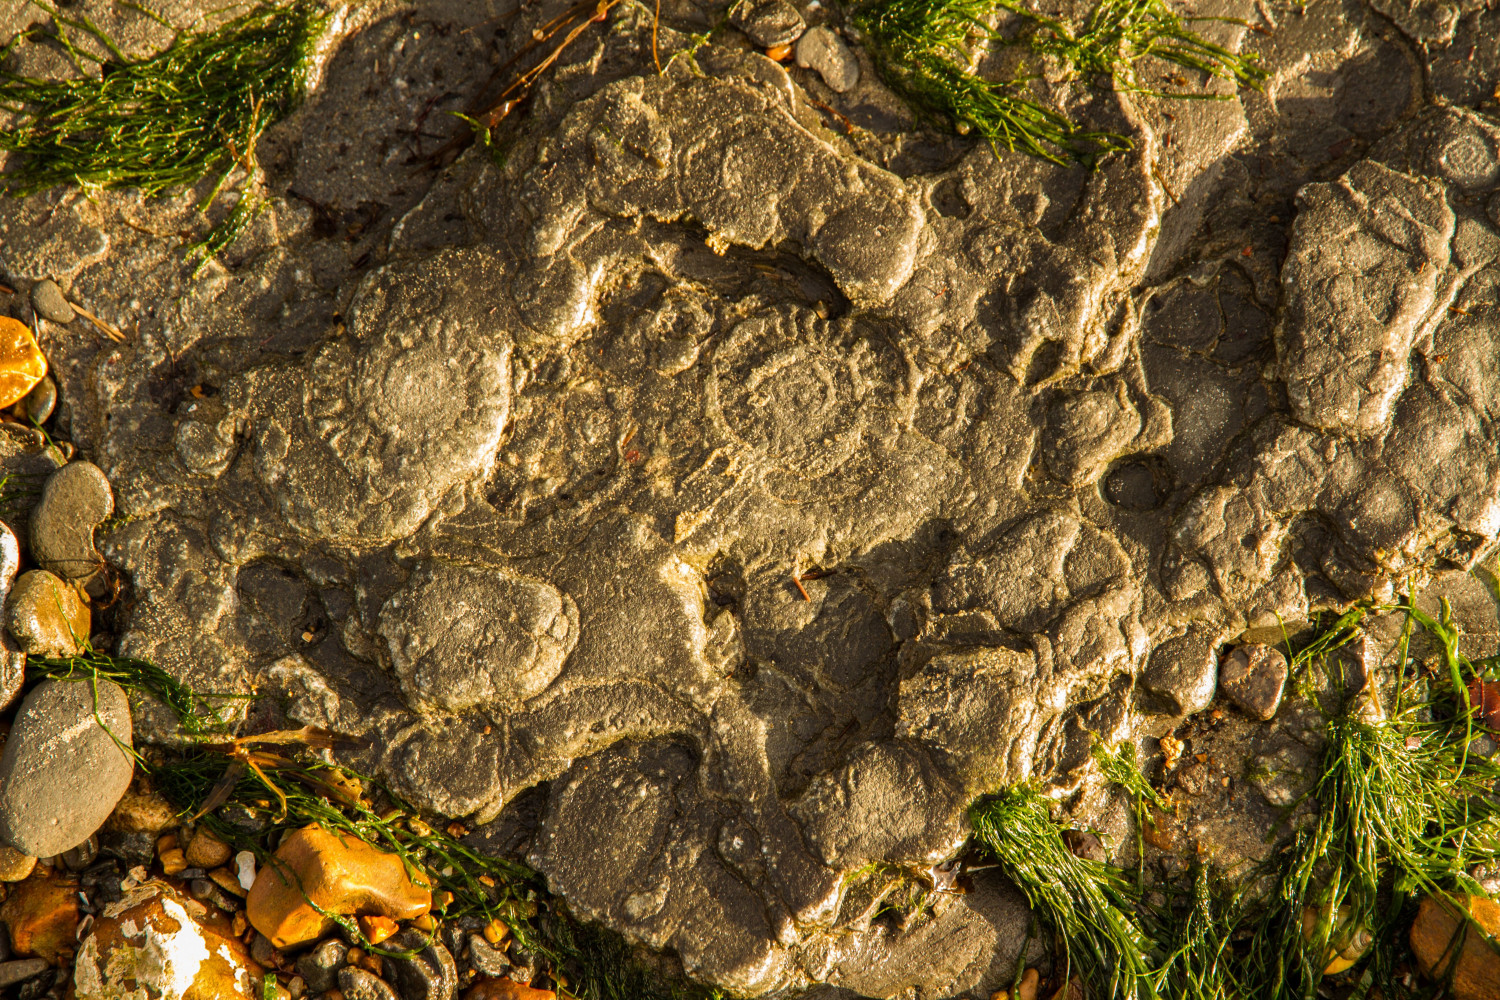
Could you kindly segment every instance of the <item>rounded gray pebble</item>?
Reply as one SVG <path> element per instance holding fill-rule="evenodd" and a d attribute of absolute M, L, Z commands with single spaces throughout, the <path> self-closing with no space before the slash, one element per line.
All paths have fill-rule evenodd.
<path fill-rule="evenodd" d="M 71 323 L 76 317 L 75 311 L 56 282 L 49 279 L 44 279 L 33 286 L 31 294 L 32 302 L 37 313 L 47 320 L 61 324 Z"/>
<path fill-rule="evenodd" d="M 825 27 L 819 26 L 808 30 L 797 43 L 795 56 L 798 67 L 814 69 L 834 92 L 843 93 L 853 88 L 859 82 L 860 68 L 857 57 L 836 33 Z"/>
<path fill-rule="evenodd" d="M 58 389 L 51 375 L 45 375 L 30 392 L 12 407 L 12 412 L 21 419 L 39 424 L 45 423 L 54 411 L 58 397 Z"/>
<path fill-rule="evenodd" d="M 0 840 L 33 857 L 60 855 L 85 842 L 104 823 L 128 787 L 133 773 L 133 760 L 114 740 L 131 745 L 132 723 L 127 696 L 119 686 L 102 678 L 98 683 L 97 719 L 94 695 L 89 683 L 45 681 L 30 692 L 23 702 L 0 757 Z"/>
<path fill-rule="evenodd" d="M 114 501 L 110 484 L 102 471 L 91 462 L 77 461 L 64 466 L 47 479 L 42 497 L 32 514 L 30 529 L 33 557 L 46 569 L 65 579 L 83 579 L 94 575 L 104 563 L 94 546 L 94 530 L 114 511 Z"/>
<path fill-rule="evenodd" d="M 404 1000 L 391 986 L 383 980 L 360 968 L 348 966 L 338 971 L 338 986 L 347 1000 Z"/>

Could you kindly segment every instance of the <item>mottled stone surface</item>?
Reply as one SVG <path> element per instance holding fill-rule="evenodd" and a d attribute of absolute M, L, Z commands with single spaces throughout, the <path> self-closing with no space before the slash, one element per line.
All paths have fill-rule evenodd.
<path fill-rule="evenodd" d="M 148 657 L 205 690 L 260 691 L 253 726 L 322 725 L 366 740 L 364 766 L 428 809 L 469 820 L 537 866 L 576 913 L 679 956 L 689 973 L 750 995 L 823 983 L 873 998 L 985 996 L 1008 978 L 1028 921 L 1023 899 L 990 875 L 965 896 L 935 893 L 916 873 L 955 854 L 974 796 L 1029 777 L 1052 784 L 1064 813 L 1130 851 L 1129 810 L 1086 780 L 1093 741 L 1179 733 L 1194 752 L 1165 777 L 1184 789 L 1183 842 L 1250 857 L 1317 754 L 1316 718 L 1287 704 L 1265 725 L 1232 712 L 1207 722 L 1227 646 L 1279 642 L 1279 624 L 1428 581 L 1459 595 L 1500 537 L 1500 174 L 1495 11 L 1470 3 L 1222 3 L 1215 38 L 1266 60 L 1266 89 L 1198 103 L 1048 84 L 1050 99 L 1135 143 L 1093 172 L 1054 166 L 921 128 L 854 45 L 862 71 L 844 94 L 753 51 L 764 42 L 725 28 L 688 63 L 687 36 L 720 22 L 727 4 L 663 3 L 654 72 L 650 12 L 617 7 L 611 31 L 586 31 L 489 149 L 414 173 L 470 87 L 563 6 L 538 3 L 496 35 L 500 4 L 365 4 L 340 21 L 308 104 L 261 142 L 269 211 L 221 262 L 194 278 L 165 234 L 201 226 L 190 194 L 154 201 L 64 191 L 0 204 L 0 270 L 20 284 L 51 276 L 80 304 L 132 334 L 124 346 L 73 335 L 45 342 L 61 392 L 58 423 L 112 482 L 119 510 L 98 542 L 129 586 L 106 623 L 122 652 Z M 81 7 L 142 51 L 167 36 L 147 19 L 88 0 Z M 174 740 L 165 716 L 140 703 L 141 737 Z M 3 0 L 0 24 L 23 26 L 39 15 Z M 798 19 L 838 29 L 837 12 L 807 6 Z"/>

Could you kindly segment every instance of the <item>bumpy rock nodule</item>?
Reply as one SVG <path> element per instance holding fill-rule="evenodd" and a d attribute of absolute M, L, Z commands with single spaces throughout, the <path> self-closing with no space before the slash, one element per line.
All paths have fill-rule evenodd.
<path fill-rule="evenodd" d="M 1152 729 L 1152 713 L 1195 712 L 1215 697 L 1223 648 L 1243 634 L 1486 559 L 1500 531 L 1493 295 L 1500 282 L 1495 120 L 1463 106 L 1487 95 L 1463 51 L 1488 52 L 1492 14 L 1468 9 L 1441 23 L 1383 2 L 1430 45 L 1431 85 L 1453 103 L 1410 113 L 1428 84 L 1376 15 L 1332 4 L 1239 40 L 1269 60 L 1268 95 L 1160 107 L 1142 95 L 1104 94 L 1077 111 L 1137 143 L 1093 172 L 1065 170 L 956 140 L 914 139 L 895 102 L 866 76 L 835 102 L 880 141 L 832 132 L 780 66 L 716 44 L 658 74 L 637 71 L 650 17 L 578 43 L 605 72 L 564 74 L 544 89 L 503 165 L 476 150 L 416 196 L 368 165 L 327 165 L 326 150 L 380 148 L 383 133 L 340 135 L 333 96 L 283 127 L 318 139 L 284 151 L 300 194 L 397 206 L 378 244 L 324 240 L 301 201 L 274 204 L 276 228 L 196 285 L 147 235 L 61 210 L 31 226 L 6 202 L 6 265 L 58 276 L 91 303 L 174 302 L 175 315 L 136 315 L 139 343 L 57 365 L 75 438 L 109 475 L 127 519 L 102 541 L 134 587 L 120 644 L 207 690 L 279 691 L 290 723 L 326 726 L 370 740 L 369 767 L 424 807 L 526 827 L 525 851 L 574 911 L 681 957 L 690 973 L 746 993 L 827 981 L 876 997 L 997 989 L 1025 940 L 1026 907 L 1001 881 L 983 882 L 906 929 L 873 917 L 899 881 L 861 874 L 875 861 L 920 868 L 957 850 L 972 796 L 1028 777 L 1074 784 L 1093 742 Z M 395 93 L 369 67 L 402 36 L 412 67 L 448 42 L 383 21 L 346 36 L 322 94 Z M 146 261 L 121 296 L 100 246 Z M 1267 738 L 1268 773 L 1305 771 L 1301 750 Z M 681 40 L 663 20 L 663 63 Z"/>

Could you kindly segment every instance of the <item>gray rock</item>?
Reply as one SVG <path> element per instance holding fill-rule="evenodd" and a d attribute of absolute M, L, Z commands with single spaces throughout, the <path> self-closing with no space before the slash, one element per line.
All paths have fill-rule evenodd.
<path fill-rule="evenodd" d="M 998 888 L 898 919 L 871 919 L 908 882 L 850 879 L 861 859 L 918 871 L 964 838 L 963 803 L 981 791 L 1029 779 L 1075 803 L 1074 826 L 1103 828 L 1090 743 L 1152 733 L 1211 695 L 1217 641 L 1487 560 L 1500 534 L 1500 449 L 1495 438 L 1493 120 L 1472 110 L 1494 86 L 1495 13 L 1461 7 L 1451 45 L 1400 45 L 1361 4 L 1312 4 L 1268 35 L 1220 24 L 1214 37 L 1264 58 L 1275 98 L 1167 103 L 1113 91 L 1076 103 L 1088 127 L 1131 135 L 1134 147 L 1084 172 L 906 128 L 910 110 L 862 81 L 850 136 L 742 39 L 717 37 L 658 77 L 641 47 L 653 15 L 620 5 L 621 30 L 580 35 L 577 67 L 547 75 L 501 165 L 480 149 L 439 172 L 410 176 L 391 126 L 491 61 L 476 4 L 427 4 L 415 24 L 370 12 L 331 39 L 328 65 L 310 103 L 266 138 L 298 193 L 330 206 L 390 205 L 355 241 L 327 239 L 306 203 L 281 197 L 226 263 L 193 280 L 166 246 L 113 221 L 140 206 L 108 191 L 94 205 L 0 198 L 0 254 L 12 274 L 56 276 L 139 333 L 129 352 L 70 337 L 52 346 L 69 435 L 106 471 L 130 520 L 101 540 L 131 588 L 118 610 L 120 646 L 204 690 L 262 693 L 300 720 L 364 737 L 362 765 L 425 808 L 515 832 L 564 904 L 643 946 L 675 949 L 697 977 L 752 995 L 839 981 L 875 997 L 988 995 L 1025 944 L 1024 912 Z M 1221 791 L 1234 771 L 1193 776 L 1203 840 L 1251 857 L 1265 803 Z M 1279 731 L 1230 713 L 1217 728 L 1249 758 Z M 663 7 L 663 59 L 704 26 Z M 551 14 L 528 5 L 500 44 L 511 56 Z M 154 202 L 153 229 L 186 228 L 191 206 Z M 139 732 L 170 741 L 174 726 L 143 707 Z"/>
<path fill-rule="evenodd" d="M 1254 718 L 1264 721 L 1274 718 L 1282 699 L 1288 671 L 1286 657 L 1274 647 L 1258 644 L 1245 644 L 1233 649 L 1220 667 L 1219 690 L 1244 712 Z"/>
<path fill-rule="evenodd" d="M 468 962 L 475 971 L 486 976 L 497 977 L 505 974 L 510 967 L 509 962 L 504 952 L 493 947 L 482 936 L 476 934 L 468 937 Z"/>
<path fill-rule="evenodd" d="M 787 0 L 738 0 L 730 11 L 730 22 L 764 49 L 789 44 L 799 39 L 805 29 L 805 22 L 796 7 Z"/>
<path fill-rule="evenodd" d="M 96 465 L 85 461 L 68 463 L 48 478 L 40 500 L 32 514 L 30 528 L 32 555 L 44 568 L 67 580 L 86 579 L 96 574 L 104 562 L 94 545 L 94 531 L 114 511 L 114 498 L 108 479 Z"/>
<path fill-rule="evenodd" d="M 806 31 L 797 42 L 795 57 L 798 66 L 815 70 L 831 90 L 839 93 L 849 91 L 858 83 L 860 72 L 859 61 L 847 44 L 832 30 L 823 26 L 816 26 Z"/>
<path fill-rule="evenodd" d="M 130 784 L 134 761 L 116 741 L 128 748 L 132 740 L 132 723 L 127 696 L 117 684 L 102 679 L 97 682 L 98 704 L 89 683 L 45 680 L 25 697 L 0 757 L 0 841 L 34 857 L 59 855 L 86 841 L 102 824 Z"/>
<path fill-rule="evenodd" d="M 37 958 L 0 962 L 0 988 L 10 987 L 31 979 L 50 969 L 49 963 L 45 960 Z"/>
<path fill-rule="evenodd" d="M 450 951 L 438 940 L 427 941 L 426 933 L 414 928 L 409 928 L 390 938 L 389 949 L 415 952 L 409 957 L 388 956 L 384 959 L 386 974 L 397 986 L 403 1000 L 452 1000 L 458 983 L 456 966 Z"/>
<path fill-rule="evenodd" d="M 344 942 L 336 938 L 330 938 L 323 941 L 296 959 L 295 970 L 305 981 L 310 992 L 320 994 L 334 987 L 338 981 L 338 972 L 344 966 L 348 947 Z"/>
<path fill-rule="evenodd" d="M 365 970 L 354 966 L 346 966 L 339 970 L 337 976 L 338 988 L 348 1000 L 404 1000 L 389 983 Z"/>
<path fill-rule="evenodd" d="M 91 619 L 90 608 L 72 584 L 45 570 L 31 570 L 18 577 L 5 602 L 5 629 L 27 655 L 63 657 L 75 655 L 89 639 Z"/>
<path fill-rule="evenodd" d="M 41 424 L 47 421 L 55 408 L 58 397 L 57 386 L 51 375 L 45 375 L 30 392 L 12 407 L 12 412 L 22 420 Z"/>
<path fill-rule="evenodd" d="M 71 323 L 76 317 L 76 313 L 57 283 L 48 278 L 34 284 L 31 291 L 32 302 L 37 312 L 45 319 L 60 324 Z"/>
<path fill-rule="evenodd" d="M 1156 647 L 1140 677 L 1142 687 L 1163 702 L 1174 715 L 1190 715 L 1203 710 L 1212 703 L 1218 679 L 1218 633 L 1212 629 L 1193 627 L 1180 636 L 1166 641 Z"/>

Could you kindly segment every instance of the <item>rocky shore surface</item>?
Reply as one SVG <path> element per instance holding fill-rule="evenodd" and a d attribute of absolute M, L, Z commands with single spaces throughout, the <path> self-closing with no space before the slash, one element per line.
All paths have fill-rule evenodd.
<path fill-rule="evenodd" d="M 1040 955 L 1026 898 L 997 871 L 975 871 L 958 892 L 941 877 L 969 840 L 971 801 L 1029 781 L 1108 858 L 1173 874 L 1193 859 L 1259 860 L 1313 776 L 1323 740 L 1319 705 L 1288 685 L 1287 642 L 1325 613 L 1414 592 L 1430 611 L 1446 599 L 1476 656 L 1500 647 L 1500 8 L 1471 0 L 1200 3 L 1200 31 L 1269 70 L 1262 90 L 1195 79 L 1216 101 L 1059 88 L 1073 113 L 1132 140 L 1095 170 L 1057 166 L 931 128 L 890 91 L 837 5 L 676 0 L 626 8 L 579 36 L 489 144 L 434 158 L 466 125 L 452 116 L 565 5 L 378 0 L 336 12 L 306 105 L 267 133 L 257 152 L 268 206 L 238 243 L 199 272 L 182 258 L 205 187 L 158 198 L 60 187 L 0 204 L 0 390 L 17 379 L 0 432 L 3 748 L 0 752 L 1 987 L 37 996 L 182 998 L 340 995 L 347 1000 L 505 1000 L 566 995 L 569 986 L 495 920 L 435 921 L 433 896 L 395 857 L 312 826 L 284 837 L 270 866 L 181 812 L 144 781 L 135 757 L 189 745 L 178 716 L 140 692 L 37 673 L 32 664 L 100 652 L 147 661 L 214 702 L 238 735 L 316 729 L 345 739 L 339 756 L 478 851 L 528 864 L 567 912 L 738 996 L 990 998 Z M 1131 800 L 1099 777 L 1092 748 L 1123 740 L 1175 806 L 1138 842 Z M 1376 612 L 1343 656 L 1352 696 L 1393 676 L 1402 617 Z M 167 45 L 170 30 L 122 4 L 73 3 L 137 54 Z M 36 46 L 7 57 L 20 74 L 68 73 L 62 51 Z M 47 21 L 34 5 L 0 0 L 0 36 Z M 218 5 L 172 0 L 156 11 L 184 26 Z M 369 953 L 308 899 L 396 953 Z M 1167 87 L 1178 68 L 1146 62 L 1141 79 Z"/>

